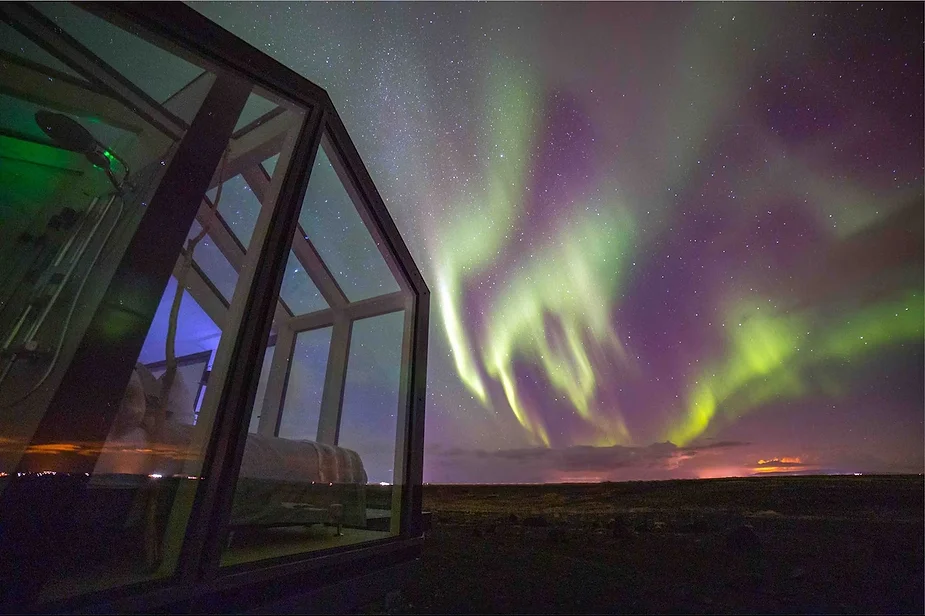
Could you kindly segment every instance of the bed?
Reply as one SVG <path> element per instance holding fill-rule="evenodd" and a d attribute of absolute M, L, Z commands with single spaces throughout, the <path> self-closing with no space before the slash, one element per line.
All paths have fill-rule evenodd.
<path fill-rule="evenodd" d="M 294 440 L 248 433 L 230 516 L 230 531 L 246 528 L 327 524 L 340 534 L 342 526 L 365 528 L 367 474 L 359 455 L 353 450 L 306 440 Z M 179 372 L 167 406 L 167 418 L 158 430 L 154 429 L 153 411 L 158 405 L 159 381 L 139 363 L 133 373 L 119 412 L 97 462 L 91 483 L 101 488 L 141 481 L 146 487 L 135 490 L 131 513 L 126 514 L 125 523 L 145 526 L 146 552 L 154 552 L 148 560 L 157 560 L 159 537 L 169 514 L 176 485 L 185 478 L 184 463 L 199 456 L 192 445 L 195 431 L 192 400 Z M 175 489 L 157 488 L 157 484 L 171 486 Z"/>

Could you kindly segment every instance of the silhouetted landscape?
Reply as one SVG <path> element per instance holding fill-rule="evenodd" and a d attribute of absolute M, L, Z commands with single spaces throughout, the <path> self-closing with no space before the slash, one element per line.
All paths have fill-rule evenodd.
<path fill-rule="evenodd" d="M 367 613 L 531 613 L 543 612 L 718 613 L 923 613 L 923 477 L 915 476 L 821 476 L 612 483 L 581 485 L 462 486 L 425 486 L 424 509 L 433 512 L 433 523 L 425 541 L 422 570 L 407 586 L 366 609 Z"/>

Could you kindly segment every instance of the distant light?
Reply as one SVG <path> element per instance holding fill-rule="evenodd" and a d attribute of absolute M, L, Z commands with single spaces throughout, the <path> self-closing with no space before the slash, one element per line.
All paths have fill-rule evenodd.
<path fill-rule="evenodd" d="M 149 474 L 148 477 L 154 479 L 159 479 L 163 477 L 163 475 L 162 474 L 154 473 L 153 474 Z"/>
<path fill-rule="evenodd" d="M 853 473 L 854 476 L 862 476 L 862 473 L 858 472 Z"/>
<path fill-rule="evenodd" d="M 379 485 L 382 486 L 386 486 L 391 485 L 387 482 L 379 482 Z"/>

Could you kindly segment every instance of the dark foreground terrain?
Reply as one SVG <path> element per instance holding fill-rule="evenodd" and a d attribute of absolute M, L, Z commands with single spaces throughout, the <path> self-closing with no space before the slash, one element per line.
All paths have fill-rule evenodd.
<path fill-rule="evenodd" d="M 433 512 L 433 527 L 428 533 L 420 575 L 412 582 L 366 610 L 370 613 L 532 613 L 542 612 L 666 613 L 923 613 L 923 557 L 923 476 L 801 477 L 531 486 L 426 486 L 424 508 Z"/>

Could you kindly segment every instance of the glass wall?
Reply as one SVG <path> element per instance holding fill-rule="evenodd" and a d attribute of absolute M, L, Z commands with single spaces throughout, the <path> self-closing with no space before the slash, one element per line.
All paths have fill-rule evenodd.
<path fill-rule="evenodd" d="M 13 26 L 2 22 L 4 94 L 0 99 L 0 422 L 0 492 L 14 483 L 29 496 L 61 489 L 50 482 L 75 484 L 66 521 L 55 530 L 65 537 L 39 559 L 45 566 L 34 574 L 38 602 L 44 603 L 99 589 L 170 575 L 175 571 L 223 386 L 223 375 L 241 320 L 241 311 L 287 164 L 305 115 L 303 110 L 255 88 L 229 119 L 224 150 L 204 177 L 202 198 L 182 243 L 177 244 L 160 281 L 137 279 L 131 297 L 118 300 L 154 314 L 146 320 L 137 313 L 96 333 L 94 321 L 118 267 L 146 216 L 176 217 L 169 199 L 152 202 L 177 153 L 196 129 L 197 115 L 218 76 L 194 60 L 155 45 L 71 5 L 42 3 L 20 8 Z M 60 413 L 61 384 L 82 368 L 72 363 L 83 344 L 109 344 L 96 371 L 113 371 L 107 386 L 119 392 L 114 413 L 103 400 L 83 400 Z M 121 373 L 105 360 L 115 348 L 132 348 L 136 351 L 123 357 Z M 234 102 L 218 101 L 212 115 L 225 113 Z M 275 162 L 272 178 L 260 164 L 270 157 Z M 138 320 L 147 323 L 147 334 L 132 327 Z"/>
<path fill-rule="evenodd" d="M 230 565 L 389 538 L 398 533 L 406 421 L 409 340 L 411 332 L 410 309 L 414 295 L 398 275 L 353 180 L 347 172 L 329 135 L 325 135 L 313 166 L 286 269 L 260 382 L 264 385 L 254 404 L 240 474 L 236 486 L 223 564 Z"/>
<path fill-rule="evenodd" d="M 356 153 L 345 149 L 336 115 L 314 107 L 317 88 L 298 105 L 215 64 L 132 25 L 116 10 L 118 26 L 70 4 L 0 4 L 0 308 L 0 580 L 0 606 L 6 607 L 8 586 L 29 605 L 51 605 L 87 593 L 156 580 L 190 589 L 202 571 L 398 537 L 406 501 L 412 344 L 417 296 L 405 274 L 414 268 L 390 252 L 396 232 L 380 209 L 373 212 L 368 178 L 358 181 Z M 88 9 L 112 16 L 102 5 Z"/>

